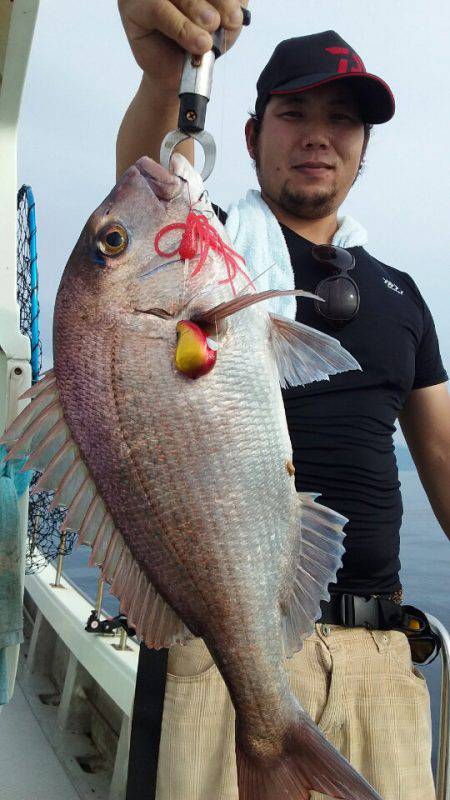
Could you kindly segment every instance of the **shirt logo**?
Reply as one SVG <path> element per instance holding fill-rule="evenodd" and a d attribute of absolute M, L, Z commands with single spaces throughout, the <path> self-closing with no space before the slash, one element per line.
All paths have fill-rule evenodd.
<path fill-rule="evenodd" d="M 386 286 L 391 290 L 399 294 L 399 295 L 403 295 L 404 291 L 400 289 L 399 288 L 398 286 L 386 278 L 382 278 Z"/>
<path fill-rule="evenodd" d="M 326 49 L 326 51 L 334 55 L 341 56 L 347 56 L 347 58 L 343 57 L 339 58 L 338 69 L 338 73 L 357 72 L 365 72 L 364 64 L 359 56 L 348 48 L 340 47 L 331 47 Z M 350 66 L 349 56 L 353 60 L 354 66 Z"/>

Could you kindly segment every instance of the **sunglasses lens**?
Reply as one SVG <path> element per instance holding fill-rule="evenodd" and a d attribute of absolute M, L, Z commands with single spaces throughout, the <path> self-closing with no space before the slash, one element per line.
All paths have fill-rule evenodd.
<path fill-rule="evenodd" d="M 343 276 L 336 276 L 323 280 L 316 288 L 315 293 L 322 298 L 323 302 L 315 301 L 315 309 L 324 317 L 337 323 L 341 323 L 350 321 L 358 311 L 359 305 L 359 293 L 355 284 L 351 279 Z"/>
<path fill-rule="evenodd" d="M 437 655 L 436 648 L 436 642 L 434 639 L 425 637 L 416 639 L 408 637 L 411 651 L 411 656 L 414 663 L 419 664 L 426 664 L 428 661 L 430 664 L 433 656 Z"/>

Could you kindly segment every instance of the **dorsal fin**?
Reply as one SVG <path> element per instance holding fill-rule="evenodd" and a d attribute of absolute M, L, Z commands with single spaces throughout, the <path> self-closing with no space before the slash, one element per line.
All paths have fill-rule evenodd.
<path fill-rule="evenodd" d="M 46 436 L 61 420 L 63 415 L 62 408 L 58 399 L 54 400 L 39 413 L 33 421 L 25 430 L 10 449 L 6 460 L 25 456 L 39 445 Z"/>
<path fill-rule="evenodd" d="M 20 400 L 37 397 L 40 394 L 49 386 L 56 383 L 56 378 L 53 369 L 48 371 L 43 375 L 39 381 L 34 384 L 20 396 Z"/>
<path fill-rule="evenodd" d="M 106 512 L 100 525 L 93 544 L 92 551 L 89 562 L 90 566 L 94 565 L 101 566 L 104 562 L 115 528 L 114 522 L 109 512 Z"/>
<path fill-rule="evenodd" d="M 68 506 L 78 490 L 80 489 L 88 474 L 88 471 L 79 454 L 78 455 L 62 479 L 50 505 L 48 510 L 52 510 L 58 506 Z"/>
<path fill-rule="evenodd" d="M 33 399 L 1 438 L 10 449 L 7 458 L 17 454 L 28 457 L 23 469 L 34 469 L 42 472 L 35 491 L 56 491 L 52 506 L 62 505 L 67 507 L 67 514 L 60 528 L 79 531 L 79 542 L 94 546 L 90 562 L 100 566 L 104 579 L 112 584 L 112 591 L 120 600 L 122 613 L 131 614 L 130 623 L 149 647 L 167 647 L 174 643 L 186 641 L 193 637 L 185 625 L 160 596 L 145 573 L 136 562 L 99 493 L 65 420 L 54 375 L 52 370 L 21 397 Z"/>
<path fill-rule="evenodd" d="M 52 490 L 53 487 L 59 485 L 66 473 L 69 465 L 78 458 L 78 449 L 73 441 L 69 439 L 61 446 L 54 456 L 50 458 L 48 465 L 38 481 L 30 491 L 36 494 L 43 491 L 47 492 Z"/>
<path fill-rule="evenodd" d="M 54 383 L 45 389 L 35 398 L 34 402 L 28 404 L 9 427 L 8 434 L 0 438 L 0 444 L 4 444 L 8 446 L 23 434 L 23 433 L 40 413 L 48 408 L 58 396 L 58 392 Z"/>
<path fill-rule="evenodd" d="M 34 444 L 30 451 L 28 459 L 23 469 L 33 469 L 37 471 L 43 470 L 53 457 L 67 441 L 71 439 L 69 429 L 63 417 L 61 417 L 57 423 L 47 432 L 38 445 Z"/>
<path fill-rule="evenodd" d="M 91 503 L 93 498 L 97 492 L 94 482 L 88 473 L 68 505 L 68 510 L 64 520 L 61 526 L 61 530 L 71 530 L 75 532 L 79 529 Z"/>
<path fill-rule="evenodd" d="M 78 541 L 80 543 L 92 546 L 94 542 L 99 527 L 106 513 L 106 507 L 100 495 L 96 493 L 89 506 L 78 531 Z"/>

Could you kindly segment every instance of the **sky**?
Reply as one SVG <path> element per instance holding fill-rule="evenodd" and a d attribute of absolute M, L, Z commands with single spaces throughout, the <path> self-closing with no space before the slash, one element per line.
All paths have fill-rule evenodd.
<path fill-rule="evenodd" d="M 450 370 L 449 249 L 449 180 L 450 107 L 447 83 L 450 72 L 450 50 L 448 43 L 450 12 L 448 4 L 410 0 L 324 0 L 260 0 L 249 5 L 253 13 L 252 25 L 243 31 L 235 47 L 217 63 L 206 125 L 218 144 L 218 161 L 207 186 L 211 197 L 224 208 L 258 183 L 246 150 L 243 131 L 248 112 L 254 108 L 256 80 L 279 40 L 334 28 L 361 55 L 368 71 L 380 76 L 391 86 L 398 107 L 391 122 L 374 128 L 368 150 L 366 171 L 354 186 L 342 210 L 350 213 L 369 230 L 369 251 L 384 262 L 410 273 L 418 284 L 434 316 L 445 366 Z M 116 136 L 121 119 L 138 86 L 141 73 L 132 56 L 121 23 L 115 0 L 79 0 L 75 3 L 41 0 L 22 104 L 19 132 L 18 182 L 32 185 L 36 197 L 40 283 L 41 326 L 45 365 L 52 365 L 51 330 L 54 299 L 64 266 L 87 218 L 114 185 Z"/>

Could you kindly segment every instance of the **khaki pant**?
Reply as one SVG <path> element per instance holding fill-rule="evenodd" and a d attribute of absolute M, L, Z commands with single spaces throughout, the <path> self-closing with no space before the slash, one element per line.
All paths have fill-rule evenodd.
<path fill-rule="evenodd" d="M 380 793 L 384 800 L 433 800 L 435 796 L 431 767 L 431 721 L 428 689 L 422 674 L 412 667 L 409 646 L 404 634 L 393 631 L 368 631 L 362 628 L 348 629 L 336 626 L 316 625 L 316 631 L 306 640 L 302 651 L 286 662 L 293 692 L 326 736 Z M 157 800 L 238 800 L 234 743 L 234 711 L 225 686 L 202 640 L 197 639 L 186 646 L 176 646 L 170 650 L 158 770 Z M 324 795 L 313 793 L 310 799 L 323 800 Z"/>

